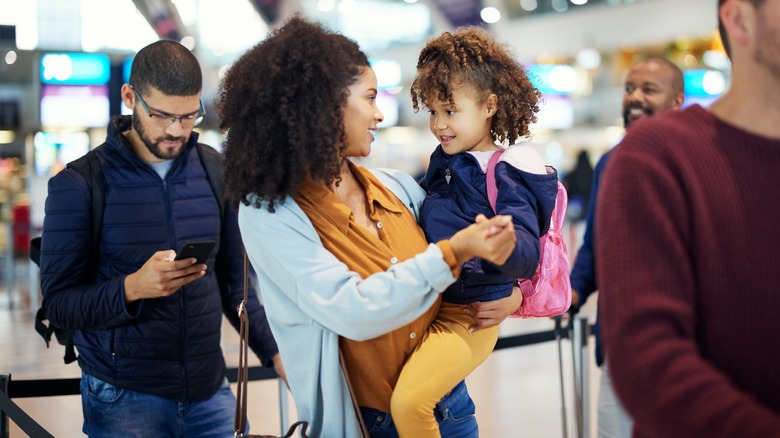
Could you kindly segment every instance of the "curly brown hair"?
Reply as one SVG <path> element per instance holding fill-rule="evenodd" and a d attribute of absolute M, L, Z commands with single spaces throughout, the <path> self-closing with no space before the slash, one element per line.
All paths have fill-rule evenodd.
<path fill-rule="evenodd" d="M 497 111 L 491 122 L 491 135 L 494 142 L 514 144 L 518 138 L 529 135 L 529 126 L 537 121 L 536 114 L 539 110 L 538 104 L 541 94 L 531 83 L 523 66 L 515 60 L 506 46 L 498 42 L 484 29 L 472 26 L 457 29 L 452 33 L 446 32 L 429 40 L 418 57 L 417 75 L 410 87 L 414 111 L 419 111 L 420 107 L 427 107 L 429 102 L 437 100 L 443 102 L 447 101 L 454 105 L 452 94 L 453 86 L 468 85 L 478 92 L 477 100 L 482 104 L 492 93 L 498 97 Z"/>
<path fill-rule="evenodd" d="M 297 192 L 302 181 L 307 177 L 329 184 L 338 179 L 346 154 L 346 136 L 342 112 L 349 94 L 348 87 L 357 82 L 361 69 L 369 66 L 368 58 L 354 41 L 300 17 L 296 16 L 239 58 L 228 71 L 220 85 L 215 103 L 219 119 L 219 129 L 226 133 L 225 156 L 223 171 L 226 195 L 232 200 L 234 207 L 241 203 L 258 207 L 267 200 L 269 211 L 274 211 L 274 204 Z"/>

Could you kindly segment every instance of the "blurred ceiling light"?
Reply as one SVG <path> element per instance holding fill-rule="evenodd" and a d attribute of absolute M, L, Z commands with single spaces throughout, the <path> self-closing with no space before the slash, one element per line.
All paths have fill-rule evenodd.
<path fill-rule="evenodd" d="M 483 21 L 490 24 L 498 22 L 501 18 L 501 13 L 497 8 L 493 7 L 486 7 L 481 10 L 480 15 Z"/>
<path fill-rule="evenodd" d="M 703 53 L 702 58 L 705 64 L 706 64 L 712 68 L 723 70 L 728 68 L 730 64 L 728 58 L 725 53 L 719 50 L 709 50 Z"/>
<path fill-rule="evenodd" d="M 335 0 L 318 0 L 317 3 L 317 9 L 323 12 L 329 12 L 333 10 L 335 8 L 336 4 Z"/>
<path fill-rule="evenodd" d="M 195 48 L 195 41 L 194 37 L 188 35 L 188 36 L 183 37 L 180 42 L 186 48 L 191 51 Z"/>
<path fill-rule="evenodd" d="M 7 130 L 0 130 L 0 144 L 8 144 L 12 143 L 15 139 L 15 135 L 13 131 Z"/>
<path fill-rule="evenodd" d="M 575 69 L 567 65 L 559 65 L 551 68 L 549 81 L 550 85 L 556 92 L 563 93 L 571 93 L 576 89 L 577 81 L 577 75 Z"/>
<path fill-rule="evenodd" d="M 181 20 L 185 27 L 191 27 L 196 25 L 197 15 L 197 0 L 170 0 L 174 5 Z"/>
<path fill-rule="evenodd" d="M 341 0 L 338 5 L 339 12 L 345 15 L 348 15 L 352 13 L 356 10 L 357 6 L 356 0 Z"/>
<path fill-rule="evenodd" d="M 684 56 L 683 60 L 683 64 L 686 69 L 690 69 L 697 68 L 698 66 L 698 62 L 697 58 L 693 55 L 689 53 Z"/>
<path fill-rule="evenodd" d="M 520 7 L 526 11 L 533 11 L 537 9 L 538 5 L 537 0 L 520 0 Z"/>
<path fill-rule="evenodd" d="M 568 9 L 568 1 L 566 0 L 552 0 L 551 4 L 554 11 L 561 13 L 566 12 Z"/>
<path fill-rule="evenodd" d="M 597 49 L 591 48 L 584 48 L 579 51 L 576 55 L 576 60 L 578 64 L 582 67 L 586 69 L 595 69 L 599 68 L 601 62 L 601 58 L 600 54 Z"/>
<path fill-rule="evenodd" d="M 403 0 L 407 3 L 412 4 L 417 3 L 418 0 Z"/>
<path fill-rule="evenodd" d="M 587 0 L 570 0 L 572 4 L 577 5 L 583 5 L 587 3 L 589 1 Z"/>
<path fill-rule="evenodd" d="M 11 65 L 15 63 L 17 59 L 17 54 L 15 51 L 11 50 L 6 53 L 5 58 L 5 62 L 9 65 Z"/>
<path fill-rule="evenodd" d="M 718 71 L 707 71 L 704 75 L 702 82 L 702 86 L 705 92 L 711 96 L 718 96 L 725 91 L 726 87 L 726 81 L 725 77 L 722 72 Z"/>
<path fill-rule="evenodd" d="M 384 90 L 391 94 L 396 95 L 400 94 L 403 90 L 403 86 L 398 86 L 394 87 L 391 87 Z"/>

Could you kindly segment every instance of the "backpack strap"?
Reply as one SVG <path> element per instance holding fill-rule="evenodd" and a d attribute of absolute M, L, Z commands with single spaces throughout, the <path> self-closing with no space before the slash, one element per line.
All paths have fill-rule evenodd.
<path fill-rule="evenodd" d="M 504 150 L 498 150 L 493 153 L 489 159 L 486 174 L 486 187 L 488 199 L 492 209 L 496 213 L 496 202 L 498 193 L 495 176 L 495 168 Z"/>
<path fill-rule="evenodd" d="M 91 199 L 92 233 L 92 250 L 90 254 L 92 265 L 96 265 L 100 244 L 105 198 L 105 188 L 100 164 L 94 151 L 90 150 L 87 154 L 67 164 L 67 167 L 74 170 L 84 177 L 89 189 Z M 77 360 L 73 339 L 74 329 L 62 330 L 55 327 L 50 324 L 47 328 L 43 322 L 46 318 L 41 308 L 37 312 L 35 325 L 36 331 L 44 337 L 49 348 L 52 332 L 56 335 L 59 343 L 65 345 L 64 363 L 68 364 Z"/>
<path fill-rule="evenodd" d="M 560 231 L 562 227 L 564 222 L 568 199 L 567 192 L 563 184 L 559 180 L 558 185 L 558 189 L 556 199 L 556 204 L 553 211 L 552 216 L 553 221 L 552 222 L 556 228 Z"/>
<path fill-rule="evenodd" d="M 93 250 L 90 257 L 97 258 L 97 254 L 100 244 L 105 198 L 105 190 L 101 167 L 94 151 L 90 150 L 89 152 L 80 158 L 67 164 L 67 167 L 76 171 L 84 177 L 90 190 L 92 209 L 92 242 Z"/>
<path fill-rule="evenodd" d="M 222 164 L 223 158 L 222 154 L 210 146 L 201 143 L 197 143 L 198 154 L 202 164 L 206 172 L 209 182 L 218 202 L 220 210 L 220 220 L 224 221 L 225 211 L 225 204 L 224 187 L 221 176 L 222 174 Z"/>

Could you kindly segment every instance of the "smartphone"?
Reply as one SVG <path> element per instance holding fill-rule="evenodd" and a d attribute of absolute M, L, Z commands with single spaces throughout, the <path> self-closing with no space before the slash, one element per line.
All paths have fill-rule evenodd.
<path fill-rule="evenodd" d="M 174 260 L 179 260 L 191 258 L 196 258 L 198 264 L 205 264 L 210 254 L 213 250 L 217 242 L 213 240 L 208 240 L 206 241 L 195 241 L 184 244 L 179 251 L 178 251 Z"/>

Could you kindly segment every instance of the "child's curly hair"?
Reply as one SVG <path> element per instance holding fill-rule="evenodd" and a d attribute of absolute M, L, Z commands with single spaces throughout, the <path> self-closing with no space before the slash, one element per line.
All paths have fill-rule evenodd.
<path fill-rule="evenodd" d="M 350 86 L 357 82 L 363 67 L 370 67 L 368 59 L 355 42 L 296 15 L 264 40 L 241 56 L 228 71 L 220 85 L 215 103 L 219 119 L 219 129 L 227 133 L 223 174 L 226 193 L 235 208 L 239 202 L 257 207 L 267 200 L 269 211 L 274 211 L 274 204 L 297 192 L 302 181 L 307 177 L 329 184 L 339 178 L 341 166 L 346 158 L 346 135 L 343 118 Z"/>
<path fill-rule="evenodd" d="M 494 142 L 513 144 L 520 138 L 529 134 L 529 126 L 537 121 L 536 114 L 540 109 L 537 104 L 542 94 L 532 85 L 523 66 L 512 57 L 508 48 L 498 42 L 484 29 L 473 26 L 456 29 L 455 33 L 445 32 L 437 37 L 430 39 L 420 53 L 417 66 L 417 76 L 410 87 L 414 110 L 418 111 L 421 106 L 426 107 L 429 102 L 436 100 L 453 104 L 452 86 L 466 85 L 471 86 L 478 93 L 477 100 L 482 103 L 492 93 L 498 97 L 497 111 L 492 120 L 491 133 Z"/>

